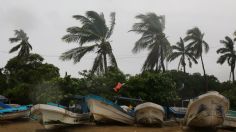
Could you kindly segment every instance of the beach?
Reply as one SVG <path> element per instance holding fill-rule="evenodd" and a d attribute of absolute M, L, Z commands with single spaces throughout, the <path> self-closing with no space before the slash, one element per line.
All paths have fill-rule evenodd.
<path fill-rule="evenodd" d="M 46 130 L 43 126 L 36 121 L 26 120 L 18 120 L 14 121 L 0 122 L 0 132 L 55 132 L 53 131 L 58 132 L 197 132 L 204 131 L 209 132 L 209 130 L 198 130 L 186 129 L 182 129 L 182 127 L 177 124 L 173 124 L 172 126 L 163 126 L 162 128 L 154 127 L 148 127 L 134 126 L 130 126 L 110 125 L 77 125 L 72 127 L 68 127 L 50 130 Z M 217 129 L 216 132 L 231 132 L 233 131 L 227 130 Z"/>

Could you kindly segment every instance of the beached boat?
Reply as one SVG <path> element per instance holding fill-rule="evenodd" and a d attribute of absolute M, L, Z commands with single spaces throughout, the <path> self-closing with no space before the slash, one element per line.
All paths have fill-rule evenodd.
<path fill-rule="evenodd" d="M 157 104 L 149 102 L 144 103 L 140 104 L 135 107 L 135 118 L 137 123 L 145 125 L 149 125 L 162 126 L 163 122 L 163 119 L 165 115 L 165 111 L 164 111 L 163 107 Z"/>
<path fill-rule="evenodd" d="M 51 104 L 40 104 L 34 105 L 31 109 L 31 114 L 39 118 L 41 124 L 44 125 L 45 128 L 52 128 L 58 126 L 73 125 L 77 124 L 81 124 L 89 122 L 90 116 L 90 114 L 88 113 L 75 113 L 65 109 L 63 106 L 58 105 L 50 103 Z"/>
<path fill-rule="evenodd" d="M 0 103 L 0 120 L 8 120 L 21 118 L 26 117 L 28 117 L 30 113 L 30 106 L 25 106 L 27 105 L 21 106 L 19 105 L 15 107 L 11 106 L 12 105 L 5 104 L 1 102 Z"/>
<path fill-rule="evenodd" d="M 91 114 L 92 114 L 95 121 L 108 123 L 109 122 L 118 122 L 126 124 L 134 124 L 134 115 L 130 112 L 123 109 L 118 105 L 109 100 L 106 99 L 99 96 L 93 95 L 90 95 L 86 96 L 86 101 L 89 108 Z"/>
<path fill-rule="evenodd" d="M 170 119 L 179 119 L 184 118 L 185 114 L 186 114 L 187 108 L 185 107 L 166 107 L 167 118 Z"/>
<path fill-rule="evenodd" d="M 236 128 L 236 111 L 229 110 L 226 114 L 225 119 L 223 125 L 225 127 L 231 127 Z"/>
<path fill-rule="evenodd" d="M 186 114 L 184 120 L 184 125 L 192 127 L 215 127 L 221 125 L 224 121 L 226 112 L 228 111 L 229 107 L 229 101 L 223 96 L 217 92 L 215 91 L 210 91 L 205 94 L 201 95 L 196 98 L 192 100 L 190 100 Z"/>

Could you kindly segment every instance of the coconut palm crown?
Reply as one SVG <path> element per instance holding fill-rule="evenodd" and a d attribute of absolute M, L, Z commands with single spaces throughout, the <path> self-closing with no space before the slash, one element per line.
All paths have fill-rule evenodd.
<path fill-rule="evenodd" d="M 208 83 L 206 75 L 206 73 L 204 65 L 203 58 L 202 54 L 205 52 L 206 54 L 209 50 L 209 46 L 208 44 L 204 39 L 204 33 L 202 33 L 198 27 L 195 27 L 187 31 L 187 36 L 183 39 L 187 42 L 189 42 L 188 46 L 191 48 L 193 53 L 197 59 L 200 58 L 201 60 L 203 70 L 206 86 L 206 92 L 208 89 Z"/>
<path fill-rule="evenodd" d="M 115 14 L 113 11 L 110 15 L 111 21 L 109 28 L 106 24 L 105 19 L 103 13 L 99 14 L 97 12 L 93 11 L 87 11 L 85 15 L 86 16 L 78 15 L 74 15 L 73 18 L 80 21 L 82 25 L 83 26 L 77 27 L 78 26 L 68 28 L 67 31 L 69 33 L 64 36 L 63 36 L 62 40 L 68 43 L 74 42 L 78 42 L 79 43 L 79 47 L 77 47 L 68 51 L 63 53 L 60 57 L 63 60 L 69 60 L 73 59 L 74 63 L 78 63 L 84 56 L 86 54 L 90 52 L 95 52 L 97 55 L 94 61 L 92 68 L 92 73 L 96 72 L 99 73 L 106 73 L 108 65 L 108 62 L 110 62 L 110 66 L 118 68 L 117 67 L 117 63 L 114 54 L 113 54 L 111 45 L 109 39 L 112 35 L 115 23 Z"/>
<path fill-rule="evenodd" d="M 221 54 L 222 55 L 218 58 L 217 63 L 222 64 L 224 64 L 227 60 L 228 65 L 231 67 L 231 71 L 230 74 L 232 74 L 232 81 L 235 81 L 235 76 L 234 72 L 236 63 L 236 51 L 234 46 L 234 42 L 230 37 L 226 36 L 225 39 L 226 40 L 220 40 L 220 43 L 224 44 L 224 47 L 223 48 L 219 48 L 217 51 L 217 54 Z M 236 39 L 235 40 L 236 42 Z"/>
<path fill-rule="evenodd" d="M 172 50 L 172 52 L 168 58 L 169 61 L 172 61 L 179 57 L 180 57 L 179 63 L 178 66 L 178 70 L 179 70 L 180 64 L 183 68 L 185 74 L 186 72 L 186 59 L 188 59 L 190 69 L 192 65 L 192 61 L 196 64 L 198 63 L 192 51 L 191 47 L 187 46 L 184 45 L 184 42 L 182 38 L 180 38 L 180 41 L 176 43 L 176 45 L 171 46 Z"/>
<path fill-rule="evenodd" d="M 28 36 L 27 35 L 24 31 L 20 29 L 21 30 L 17 30 L 13 31 L 15 32 L 15 37 L 9 38 L 9 40 L 11 43 L 15 43 L 19 42 L 19 44 L 18 44 L 12 48 L 9 52 L 10 53 L 11 53 L 15 52 L 19 50 L 18 55 L 18 57 L 25 57 L 29 55 L 31 50 L 32 50 L 32 46 L 30 44 L 28 40 L 29 40 Z"/>
<path fill-rule="evenodd" d="M 154 13 L 149 13 L 145 14 L 140 14 L 135 17 L 136 18 L 140 20 L 140 22 L 134 24 L 131 31 L 135 32 L 136 33 L 141 34 L 141 38 L 138 39 L 135 43 L 135 45 L 133 49 L 133 53 L 137 53 L 141 51 L 142 50 L 146 49 L 150 51 L 143 65 L 142 69 L 143 71 L 150 70 L 158 70 L 162 69 L 162 71 L 165 71 L 165 68 L 164 61 L 170 51 L 170 44 L 165 35 L 163 31 L 164 31 L 165 27 L 165 17 L 163 16 L 158 16 Z"/>

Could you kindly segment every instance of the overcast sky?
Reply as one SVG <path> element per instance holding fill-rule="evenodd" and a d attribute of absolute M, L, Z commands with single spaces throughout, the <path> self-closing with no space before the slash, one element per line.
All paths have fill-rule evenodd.
<path fill-rule="evenodd" d="M 134 17 L 141 13 L 154 12 L 158 15 L 166 15 L 166 27 L 165 32 L 172 45 L 179 41 L 179 37 L 185 37 L 186 32 L 187 30 L 196 26 L 200 28 L 205 34 L 205 39 L 208 43 L 210 47 L 209 53 L 203 56 L 207 74 L 212 74 L 219 78 L 220 81 L 228 80 L 230 69 L 227 64 L 222 65 L 216 64 L 217 58 L 220 56 L 216 54 L 216 50 L 223 45 L 218 42 L 227 35 L 231 37 L 236 28 L 236 0 L 0 0 L 0 67 L 4 67 L 9 59 L 17 54 L 8 54 L 8 51 L 16 44 L 10 44 L 8 40 L 9 38 L 14 36 L 13 30 L 18 29 L 23 29 L 29 36 L 29 41 L 33 47 L 33 52 L 40 54 L 45 58 L 45 62 L 51 63 L 60 68 L 61 75 L 64 76 L 66 71 L 74 77 L 78 77 L 78 71 L 91 68 L 94 56 L 92 54 L 84 57 L 80 63 L 75 64 L 71 61 L 64 61 L 59 60 L 59 56 L 66 51 L 79 45 L 75 43 L 69 44 L 61 41 L 62 36 L 66 34 L 66 28 L 73 26 L 80 26 L 79 22 L 72 18 L 72 16 L 77 14 L 84 15 L 86 11 L 91 10 L 98 12 L 103 12 L 109 25 L 109 12 L 116 11 L 116 23 L 113 35 L 110 39 L 112 42 L 113 51 L 116 57 L 119 67 L 124 73 L 133 75 L 140 72 L 143 63 L 147 55 L 145 51 L 134 55 L 131 51 L 136 40 L 140 37 L 137 34 L 128 32 L 134 23 L 138 22 Z M 202 73 L 202 68 L 199 62 L 199 65 L 193 65 L 192 69 L 187 67 L 186 71 L 191 73 L 196 72 Z M 178 64 L 177 60 L 168 64 L 168 69 L 176 69 Z"/>

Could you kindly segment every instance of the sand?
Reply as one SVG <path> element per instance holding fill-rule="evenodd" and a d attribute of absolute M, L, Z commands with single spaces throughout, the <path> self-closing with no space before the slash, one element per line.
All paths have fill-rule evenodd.
<path fill-rule="evenodd" d="M 51 130 L 48 130 L 44 129 L 44 127 L 36 121 L 26 120 L 16 120 L 14 121 L 0 122 L 0 132 L 195 132 L 202 131 L 204 130 L 199 130 L 185 129 L 183 130 L 180 126 L 176 124 L 172 126 L 165 126 L 161 128 L 149 127 L 133 126 L 129 126 L 109 125 L 98 125 L 100 126 L 94 125 L 90 125 L 76 126 L 63 128 Z M 217 132 L 230 132 L 232 131 L 219 129 L 218 128 Z M 203 131 L 209 132 L 209 130 L 205 130 Z"/>

